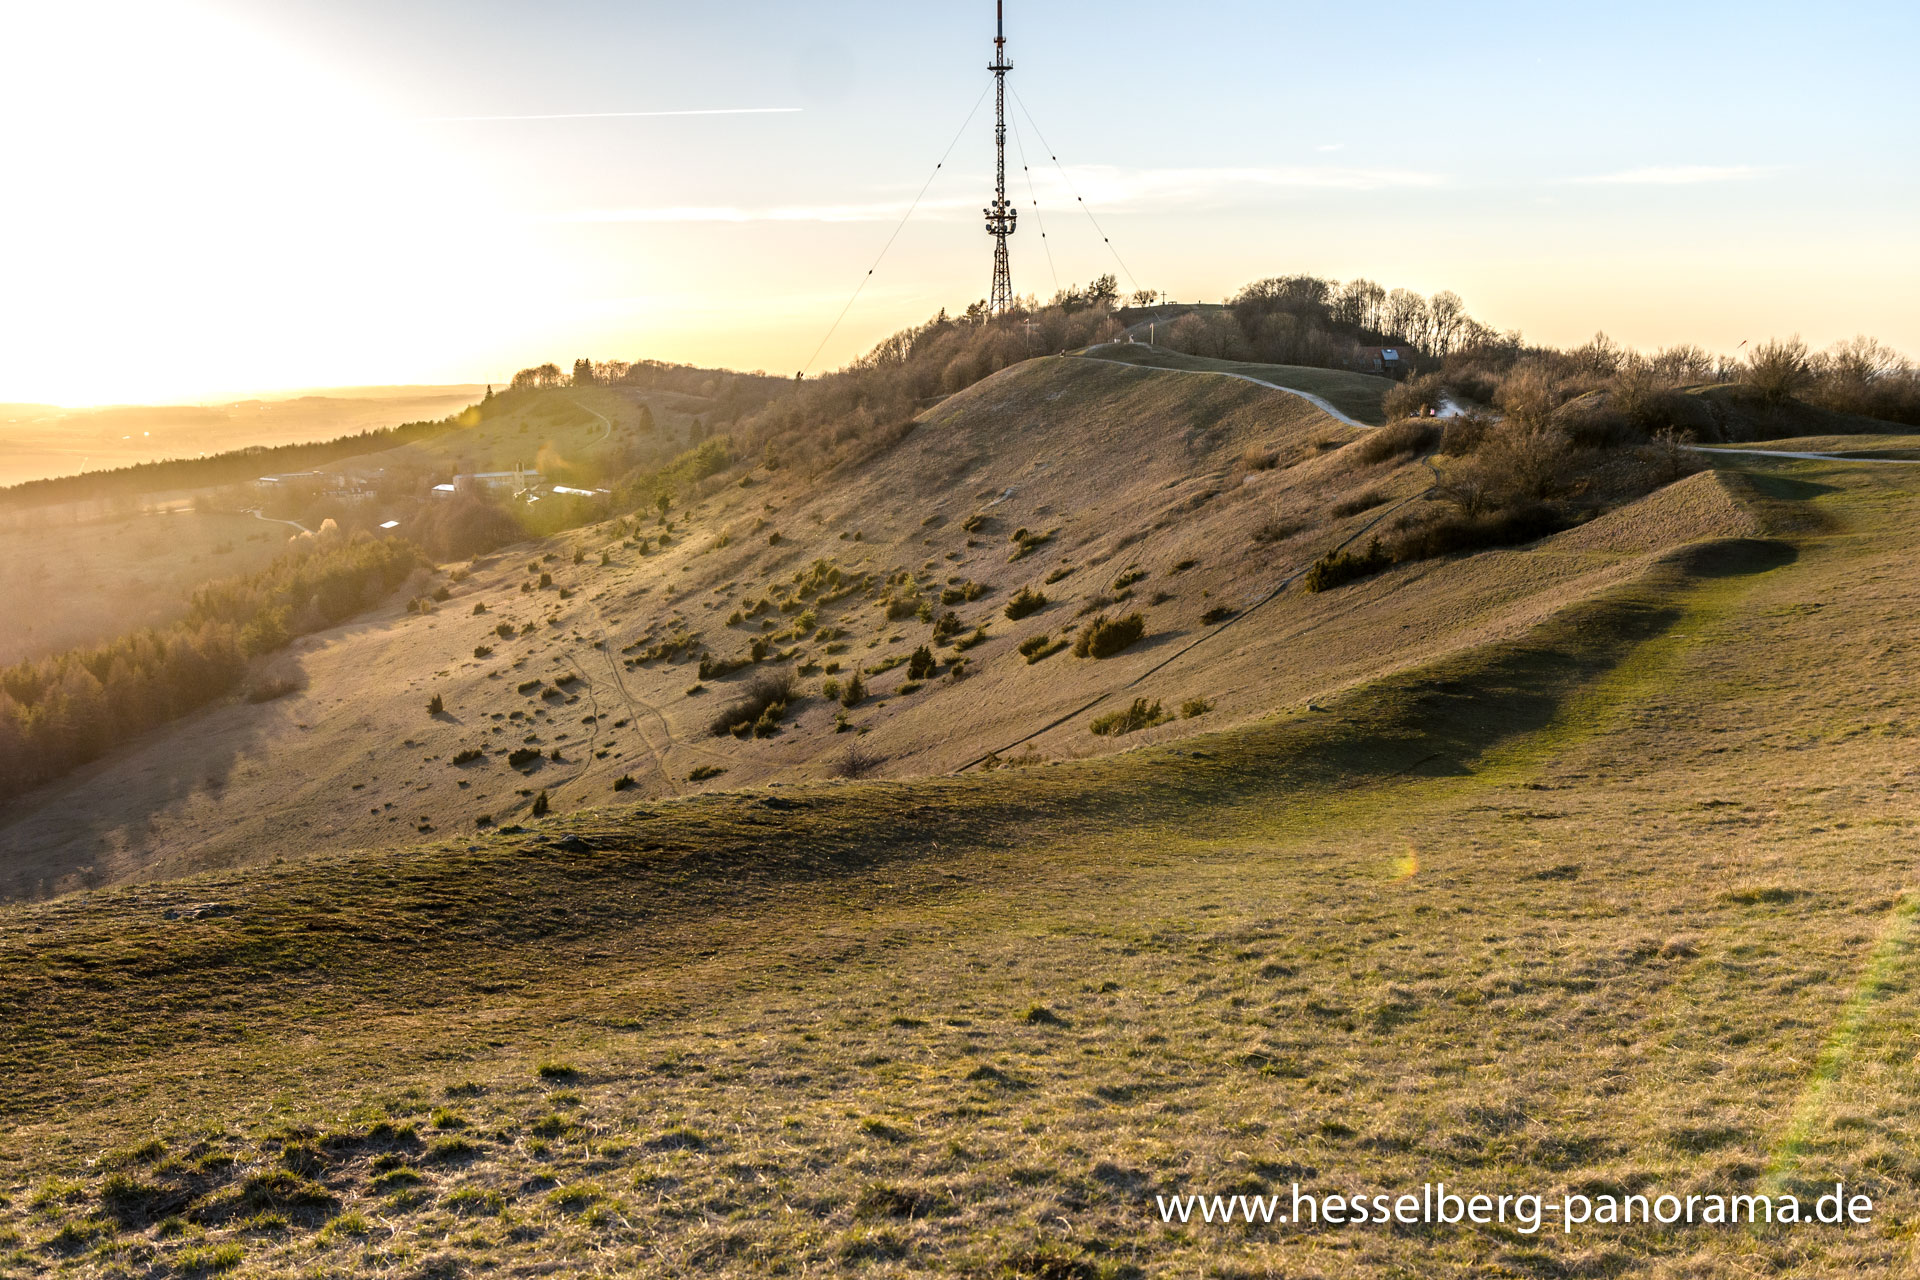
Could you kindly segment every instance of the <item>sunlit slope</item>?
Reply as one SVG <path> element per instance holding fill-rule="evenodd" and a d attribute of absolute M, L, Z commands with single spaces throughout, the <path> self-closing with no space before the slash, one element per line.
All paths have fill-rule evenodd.
<path fill-rule="evenodd" d="M 1568 598 L 1510 636 L 1464 645 L 1277 716 L 1098 760 L 948 779 L 814 784 L 568 813 L 525 832 L 429 842 L 22 907 L 0 916 L 8 1114 L 0 1246 L 16 1272 L 98 1274 L 129 1260 L 180 1272 L 225 1249 L 252 1274 L 509 1271 L 578 1255 L 634 1275 L 936 1272 L 1009 1276 L 1379 1274 L 1901 1275 L 1911 1268 L 1906 1144 L 1920 1106 L 1907 1040 L 1919 1009 L 1912 986 L 1915 690 L 1898 663 L 1920 640 L 1920 476 L 1904 466 L 1753 462 L 1744 474 L 1667 491 L 1656 519 L 1588 525 L 1556 554 L 1639 556 L 1614 582 Z M 1878 1205 L 1874 1229 L 1344 1230 L 1166 1227 L 1153 1214 L 1154 1195 L 1404 1190 L 1433 1179 L 1487 1194 L 1821 1192 L 1840 1180 Z M 1748 530 L 1646 555 L 1647 526 L 1749 521 Z"/>
<path fill-rule="evenodd" d="M 424 617 L 392 609 L 299 643 L 285 662 L 301 691 L 267 704 L 218 707 L 30 798 L 0 828 L 12 897 L 483 828 L 522 820 L 542 791 L 559 810 L 863 771 L 897 778 L 1111 752 L 1305 706 L 1356 682 L 1522 631 L 1562 606 L 1633 577 L 1651 557 L 1688 540 L 1751 533 L 1751 523 L 1712 476 L 1697 477 L 1584 529 L 1527 549 L 1410 566 L 1322 596 L 1302 593 L 1294 580 L 1317 558 L 1419 498 L 1432 480 L 1426 465 L 1402 456 L 1370 462 L 1366 438 L 1297 398 L 1242 382 L 1065 358 L 1023 363 L 939 404 L 890 450 L 824 477 L 760 468 L 676 508 L 666 548 L 657 521 L 592 529 L 484 558 Z M 798 672 L 798 691 L 772 733 L 714 734 L 715 718 L 767 670 Z M 1144 638 L 1103 660 L 1073 650 L 1095 618 L 1139 614 Z M 1101 717 L 1129 711 L 1137 699 L 1154 727 L 1119 736 L 1091 732 Z M 1023 589 L 1047 599 L 1017 620 L 1006 609 Z M 925 645 L 937 667 L 916 675 L 910 657 Z M 857 673 L 868 695 L 842 705 Z"/>

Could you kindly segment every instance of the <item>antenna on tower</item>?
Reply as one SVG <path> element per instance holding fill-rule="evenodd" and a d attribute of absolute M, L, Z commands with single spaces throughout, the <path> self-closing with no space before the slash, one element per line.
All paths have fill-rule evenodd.
<path fill-rule="evenodd" d="M 984 210 L 987 231 L 995 238 L 993 280 L 988 309 L 990 317 L 1005 314 L 1013 305 L 1007 239 L 1015 230 L 1018 210 L 1006 199 L 1005 162 L 1006 121 L 1005 117 L 1006 73 L 1013 68 L 1005 57 L 1004 0 L 996 0 L 995 60 L 989 67 L 995 78 L 996 114 L 996 185 L 994 202 Z"/>

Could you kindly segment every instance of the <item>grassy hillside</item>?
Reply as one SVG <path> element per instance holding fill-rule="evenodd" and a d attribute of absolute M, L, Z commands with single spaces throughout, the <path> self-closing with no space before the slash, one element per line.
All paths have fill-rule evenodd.
<path fill-rule="evenodd" d="M 815 783 L 581 811 L 515 830 L 98 893 L 0 913 L 7 1130 L 0 1146 L 0 1265 L 17 1274 L 510 1274 L 549 1266 L 632 1275 L 911 1274 L 1034 1276 L 1901 1274 L 1913 1265 L 1910 1133 L 1920 1092 L 1906 1042 L 1913 1017 L 1912 738 L 1920 703 L 1897 663 L 1920 638 L 1909 564 L 1920 536 L 1919 476 L 1903 466 L 1745 461 L 1737 474 L 1689 480 L 1688 505 L 1732 503 L 1754 532 L 1690 542 L 1678 514 L 1581 529 L 1527 555 L 1534 572 L 1662 531 L 1683 541 L 1543 603 L 1524 627 L 1473 637 L 1275 716 L 1097 759 L 939 780 Z M 1817 1192 L 1837 1179 L 1876 1199 L 1873 1228 L 1521 1230 L 1162 1226 L 1154 1194 L 1401 1190 L 1440 1179 L 1476 1191 Z"/>
<path fill-rule="evenodd" d="M 897 778 L 1100 754 L 1244 722 L 1469 645 L 1513 635 L 1569 601 L 1632 577 L 1650 555 L 1689 539 L 1751 533 L 1751 520 L 1706 476 L 1535 549 L 1402 567 L 1326 599 L 1283 589 L 1319 557 L 1421 501 L 1433 474 L 1413 457 L 1367 454 L 1364 433 L 1338 424 L 1301 400 L 1241 381 L 1135 371 L 1096 361 L 1051 358 L 1019 365 L 939 404 L 900 444 L 863 467 L 822 478 L 756 467 L 741 485 L 717 481 L 662 519 L 622 520 L 508 550 L 465 566 L 432 613 L 391 608 L 297 644 L 284 659 L 289 694 L 271 702 L 221 706 L 143 740 L 0 815 L 0 893 L 27 897 L 447 832 L 476 833 L 521 819 L 542 795 L 561 810 L 847 773 Z M 783 716 L 738 735 L 713 728 L 771 670 L 797 677 Z M 1098 619 L 1139 615 L 1143 636 L 1105 659 L 1075 653 Z M 912 656 L 924 647 L 933 669 L 917 673 Z"/>

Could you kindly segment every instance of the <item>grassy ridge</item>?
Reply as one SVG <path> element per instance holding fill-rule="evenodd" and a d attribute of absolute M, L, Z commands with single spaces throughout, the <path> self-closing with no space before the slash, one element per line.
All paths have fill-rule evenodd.
<path fill-rule="evenodd" d="M 1145 344 L 1109 344 L 1088 350 L 1088 354 L 1104 359 L 1154 368 L 1241 374 L 1322 397 L 1349 416 L 1372 425 L 1383 425 L 1387 420 L 1383 401 L 1395 382 L 1382 377 L 1317 367 L 1253 363 L 1188 355 Z"/>

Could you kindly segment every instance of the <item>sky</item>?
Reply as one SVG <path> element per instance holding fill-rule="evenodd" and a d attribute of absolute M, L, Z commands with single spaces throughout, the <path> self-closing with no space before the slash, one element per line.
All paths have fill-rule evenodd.
<path fill-rule="evenodd" d="M 0 402 L 158 403 L 341 385 L 506 381 L 516 369 L 549 360 L 650 358 L 789 373 L 839 367 L 892 332 L 987 294 L 992 247 L 979 215 L 992 186 L 991 4 L 432 0 L 0 0 L 7 38 L 0 95 Z M 1599 329 L 1636 348 L 1694 342 L 1716 351 L 1797 332 L 1817 347 L 1863 332 L 1920 357 L 1920 152 L 1911 69 L 1920 50 L 1920 7 L 1910 3 L 1570 5 L 1012 2 L 1008 16 L 1014 290 L 1041 297 L 1106 272 L 1180 300 L 1220 301 L 1251 279 L 1302 272 L 1461 295 L 1475 318 L 1540 342 L 1579 343 Z"/>

